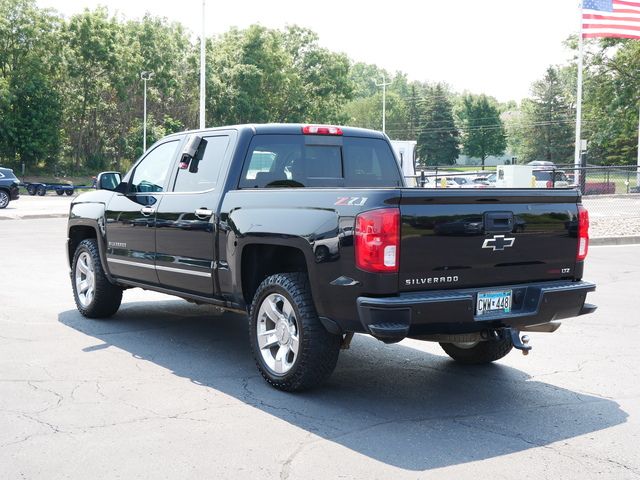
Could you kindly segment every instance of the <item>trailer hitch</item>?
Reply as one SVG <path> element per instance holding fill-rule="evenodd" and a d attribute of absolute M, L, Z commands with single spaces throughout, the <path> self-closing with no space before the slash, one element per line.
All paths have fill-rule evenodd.
<path fill-rule="evenodd" d="M 527 355 L 532 348 L 529 344 L 530 339 L 528 335 L 523 335 L 521 338 L 519 330 L 512 328 L 505 328 L 506 332 L 510 335 L 513 346 L 517 349 L 522 351 L 523 355 Z"/>

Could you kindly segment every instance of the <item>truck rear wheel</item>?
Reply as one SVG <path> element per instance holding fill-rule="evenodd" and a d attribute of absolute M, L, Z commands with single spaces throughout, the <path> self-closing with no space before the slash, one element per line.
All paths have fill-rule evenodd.
<path fill-rule="evenodd" d="M 123 289 L 109 282 L 102 267 L 97 243 L 95 239 L 85 239 L 77 246 L 73 259 L 71 277 L 74 298 L 78 311 L 84 316 L 90 318 L 104 318 L 109 317 L 116 313 L 121 303 Z"/>
<path fill-rule="evenodd" d="M 45 186 L 41 185 L 36 188 L 36 194 L 39 196 L 43 196 L 46 194 L 46 190 Z"/>
<path fill-rule="evenodd" d="M 483 364 L 492 362 L 500 359 L 507 355 L 513 347 L 511 340 L 507 338 L 467 343 L 439 343 L 444 351 L 453 359 L 458 362 L 465 364 Z"/>
<path fill-rule="evenodd" d="M 335 368 L 340 348 L 342 337 L 328 332 L 320 322 L 311 297 L 310 288 L 306 274 L 300 273 L 286 273 L 273 275 L 265 279 L 257 289 L 250 310 L 250 342 L 257 367 L 266 381 L 276 388 L 285 391 L 298 391 L 316 386 L 329 377 Z"/>

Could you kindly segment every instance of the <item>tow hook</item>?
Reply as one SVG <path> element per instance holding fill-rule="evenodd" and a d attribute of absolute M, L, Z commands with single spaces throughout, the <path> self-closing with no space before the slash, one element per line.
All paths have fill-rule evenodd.
<path fill-rule="evenodd" d="M 529 344 L 530 339 L 528 335 L 524 335 L 520 338 L 520 332 L 516 329 L 510 328 L 505 329 L 509 332 L 513 346 L 517 349 L 522 351 L 523 355 L 527 355 L 532 348 Z"/>

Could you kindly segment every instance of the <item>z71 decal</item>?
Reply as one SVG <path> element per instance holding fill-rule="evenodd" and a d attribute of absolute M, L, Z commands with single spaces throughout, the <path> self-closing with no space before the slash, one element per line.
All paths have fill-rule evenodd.
<path fill-rule="evenodd" d="M 358 206 L 364 206 L 369 198 L 367 197 L 339 197 L 334 205 L 339 206 L 339 205 Z"/>

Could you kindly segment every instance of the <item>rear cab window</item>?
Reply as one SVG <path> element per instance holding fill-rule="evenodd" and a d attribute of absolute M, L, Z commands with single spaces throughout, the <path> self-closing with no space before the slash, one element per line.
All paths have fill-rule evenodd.
<path fill-rule="evenodd" d="M 388 143 L 381 139 L 361 137 L 300 135 L 257 135 L 253 137 L 244 165 L 239 188 L 328 187 L 402 187 L 402 180 L 396 160 Z"/>

